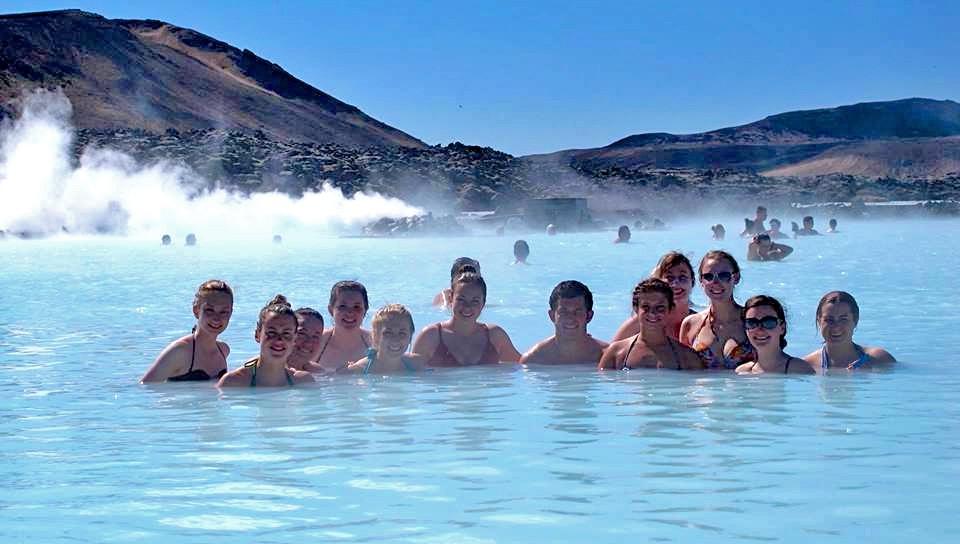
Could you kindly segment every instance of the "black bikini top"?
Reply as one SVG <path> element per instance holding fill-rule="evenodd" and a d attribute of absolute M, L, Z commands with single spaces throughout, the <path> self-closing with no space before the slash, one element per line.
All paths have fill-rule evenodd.
<path fill-rule="evenodd" d="M 172 376 L 167 379 L 168 382 L 201 381 L 208 381 L 212 379 L 208 373 L 202 369 L 194 369 L 195 354 L 196 348 L 196 339 L 194 336 L 192 344 L 191 363 L 187 372 L 178 376 Z M 226 355 L 221 348 L 219 342 L 216 347 L 224 359 L 225 368 L 222 369 L 217 373 L 216 378 L 218 380 L 227 373 L 226 362 Z"/>

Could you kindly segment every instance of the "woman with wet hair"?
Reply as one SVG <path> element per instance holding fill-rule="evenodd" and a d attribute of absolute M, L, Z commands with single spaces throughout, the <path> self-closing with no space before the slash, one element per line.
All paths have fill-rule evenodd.
<path fill-rule="evenodd" d="M 791 356 L 783 351 L 786 346 L 787 322 L 783 307 L 777 299 L 764 295 L 759 295 L 750 298 L 745 302 L 741 313 L 747 337 L 754 349 L 756 360 L 737 366 L 736 374 L 761 374 L 766 373 L 789 374 L 813 374 L 815 370 L 804 360 Z"/>
<path fill-rule="evenodd" d="M 632 337 L 613 342 L 605 350 L 598 366 L 599 370 L 610 369 L 659 368 L 682 370 L 703 370 L 703 363 L 695 352 L 667 334 L 668 316 L 674 308 L 673 289 L 660 279 L 650 278 L 640 282 L 634 289 L 632 298 L 633 308 L 638 320 L 640 330 Z"/>
<path fill-rule="evenodd" d="M 160 382 L 207 381 L 218 379 L 227 372 L 227 358 L 231 348 L 225 343 L 216 339 L 227 327 L 233 312 L 233 290 L 222 280 L 209 280 L 200 285 L 195 295 L 192 308 L 194 316 L 197 320 L 190 335 L 177 339 L 166 347 L 141 379 L 142 383 Z"/>
<path fill-rule="evenodd" d="M 297 328 L 294 349 L 288 360 L 288 366 L 295 369 L 310 372 L 326 372 L 317 362 L 321 351 L 324 329 L 324 320 L 322 314 L 313 308 L 303 307 L 294 311 L 297 318 Z"/>
<path fill-rule="evenodd" d="M 860 312 L 859 306 L 852 295 L 843 291 L 827 292 L 820 300 L 816 310 L 816 323 L 824 342 L 822 347 L 807 355 L 804 360 L 822 372 L 838 368 L 850 370 L 878 364 L 892 363 L 897 360 L 883 348 L 858 345 L 853 340 L 853 333 L 859 322 Z"/>
<path fill-rule="evenodd" d="M 497 325 L 485 324 L 478 321 L 486 301 L 487 290 L 485 281 L 479 274 L 468 272 L 458 276 L 451 284 L 452 296 L 451 319 L 430 325 L 422 330 L 413 347 L 413 352 L 426 358 L 428 366 L 471 366 L 481 364 L 494 364 L 502 362 L 517 363 L 521 356 L 505 331 Z"/>
<path fill-rule="evenodd" d="M 348 364 L 364 357 L 372 342 L 370 331 L 362 328 L 363 321 L 369 308 L 367 291 L 364 285 L 356 281 L 339 281 L 331 289 L 328 310 L 333 319 L 332 327 L 325 330 L 322 338 L 317 363 L 327 371 L 335 371 L 343 368 Z"/>
<path fill-rule="evenodd" d="M 690 295 L 696 281 L 696 277 L 692 265 L 687 257 L 678 251 L 672 251 L 663 255 L 651 273 L 651 277 L 662 280 L 670 286 L 673 293 L 674 305 L 668 317 L 667 332 L 673 339 L 678 339 L 681 325 L 686 317 L 695 313 L 690 307 Z M 612 342 L 628 338 L 640 332 L 640 323 L 635 313 L 622 323 L 614 335 Z"/>
<path fill-rule="evenodd" d="M 218 387 L 267 387 L 292 386 L 296 384 L 314 382 L 310 373 L 289 368 L 287 362 L 294 349 L 297 325 L 297 317 L 284 295 L 277 295 L 260 310 L 255 330 L 254 337 L 260 346 L 259 355 L 245 363 L 238 369 L 224 375 L 218 383 Z"/>

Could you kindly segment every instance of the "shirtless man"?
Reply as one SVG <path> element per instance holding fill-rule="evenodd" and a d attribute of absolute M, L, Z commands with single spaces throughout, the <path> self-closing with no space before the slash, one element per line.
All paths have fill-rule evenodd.
<path fill-rule="evenodd" d="M 741 237 L 746 237 L 755 235 L 767 231 L 764 221 L 767 219 L 767 209 L 763 206 L 757 206 L 755 217 L 753 220 L 745 219 L 745 229 L 740 234 Z"/>
<path fill-rule="evenodd" d="M 593 297 L 588 287 L 574 279 L 559 283 L 550 294 L 548 315 L 555 328 L 555 334 L 541 341 L 528 350 L 520 359 L 520 364 L 568 364 L 581 363 L 598 364 L 607 343 L 596 339 L 587 333 L 586 328 L 593 316 Z"/>

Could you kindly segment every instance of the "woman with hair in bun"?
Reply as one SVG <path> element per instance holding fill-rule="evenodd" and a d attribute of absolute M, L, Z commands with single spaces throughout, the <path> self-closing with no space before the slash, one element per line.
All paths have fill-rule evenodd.
<path fill-rule="evenodd" d="M 845 368 L 850 370 L 873 364 L 894 363 L 896 359 L 883 348 L 858 345 L 853 340 L 853 333 L 859 321 L 860 313 L 859 306 L 852 295 L 843 291 L 833 291 L 824 295 L 819 302 L 816 311 L 816 322 L 821 335 L 824 340 L 823 347 L 807 355 L 804 359 L 822 372 L 832 368 Z"/>
<path fill-rule="evenodd" d="M 743 322 L 747 337 L 754 349 L 756 360 L 736 367 L 736 374 L 761 374 L 766 373 L 789 374 L 813 374 L 815 370 L 804 360 L 791 356 L 784 352 L 786 345 L 787 322 L 783 307 L 777 299 L 763 294 L 749 298 L 745 303 L 741 312 Z"/>
<path fill-rule="evenodd" d="M 292 369 L 287 366 L 287 361 L 294 349 L 297 326 L 297 317 L 284 295 L 277 295 L 260 310 L 254 336 L 260 347 L 260 351 L 258 356 L 244 363 L 242 367 L 223 376 L 218 383 L 218 387 L 267 387 L 292 386 L 296 384 L 314 382 L 310 373 Z"/>
<path fill-rule="evenodd" d="M 141 379 L 141 383 L 159 382 L 204 381 L 217 380 L 227 372 L 227 358 L 231 348 L 225 343 L 216 339 L 227 327 L 233 312 L 233 293 L 231 288 L 222 280 L 209 280 L 200 285 L 195 295 L 192 307 L 193 313 L 197 321 L 191 334 L 175 340 L 164 349 Z"/>
<path fill-rule="evenodd" d="M 451 283 L 452 297 L 452 314 L 449 320 L 428 326 L 422 330 L 413 347 L 413 352 L 424 356 L 428 366 L 469 366 L 481 364 L 496 364 L 502 362 L 516 363 L 522 357 L 505 331 L 500 326 L 481 323 L 478 320 L 485 304 L 487 291 L 485 280 L 478 274 L 469 272 L 460 275 Z"/>

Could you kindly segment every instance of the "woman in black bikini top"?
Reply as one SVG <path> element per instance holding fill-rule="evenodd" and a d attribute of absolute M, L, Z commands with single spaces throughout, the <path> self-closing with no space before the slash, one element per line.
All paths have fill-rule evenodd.
<path fill-rule="evenodd" d="M 783 351 L 787 344 L 786 337 L 787 327 L 784 309 L 777 299 L 763 294 L 749 298 L 745 303 L 741 312 L 747 337 L 755 352 L 756 361 L 744 363 L 736 368 L 736 373 L 741 375 L 746 374 L 777 373 L 790 374 L 813 374 L 814 370 L 806 361 L 790 356 Z"/>
<path fill-rule="evenodd" d="M 218 337 L 228 326 L 233 311 L 233 292 L 225 282 L 218 280 L 210 280 L 200 285 L 193 302 L 193 312 L 198 321 L 191 335 L 180 338 L 168 345 L 160 354 L 151 367 L 141 379 L 141 383 L 169 381 L 173 382 L 192 381 L 205 381 L 221 377 L 227 370 L 227 357 L 230 351 L 226 343 L 217 341 Z"/>

